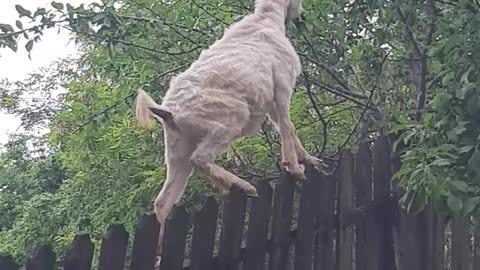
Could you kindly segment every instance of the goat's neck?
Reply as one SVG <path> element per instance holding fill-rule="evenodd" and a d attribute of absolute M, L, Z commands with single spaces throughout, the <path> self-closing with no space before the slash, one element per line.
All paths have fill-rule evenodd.
<path fill-rule="evenodd" d="M 273 22 L 275 26 L 279 27 L 283 31 L 281 32 L 285 32 L 285 24 L 287 7 L 284 0 L 257 0 L 254 13 L 260 16 L 267 18 Z"/>

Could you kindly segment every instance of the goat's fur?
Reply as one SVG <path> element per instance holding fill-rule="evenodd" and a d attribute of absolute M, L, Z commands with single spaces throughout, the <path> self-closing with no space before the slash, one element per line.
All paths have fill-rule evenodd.
<path fill-rule="evenodd" d="M 194 169 L 209 178 L 215 184 L 228 190 L 234 186 L 241 189 L 249 196 L 257 196 L 256 190 L 252 185 L 214 163 L 215 158 L 240 137 L 255 134 L 268 115 L 281 135 L 282 150 L 282 163 L 286 170 L 299 179 L 305 179 L 303 163 L 308 162 L 321 165 L 320 160 L 307 153 L 296 135 L 296 131 L 289 117 L 290 101 L 296 79 L 301 71 L 301 64 L 293 46 L 286 36 L 285 29 L 285 21 L 299 16 L 301 12 L 301 0 L 257 0 L 254 12 L 233 25 L 224 33 L 223 37 L 201 53 L 197 61 L 192 64 L 190 68 L 173 79 L 160 106 L 142 90 L 138 91 L 135 113 L 139 122 L 146 126 L 150 125 L 150 117 L 157 119 L 164 126 L 165 150 L 165 160 L 167 168 L 167 178 L 154 203 L 155 213 L 162 226 L 174 205 L 178 203 L 183 193 L 188 180 Z M 160 241 L 163 237 L 163 228 L 160 234 Z"/>

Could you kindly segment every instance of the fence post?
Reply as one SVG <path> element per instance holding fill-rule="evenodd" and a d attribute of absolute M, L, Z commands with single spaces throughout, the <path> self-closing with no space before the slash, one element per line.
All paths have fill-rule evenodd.
<path fill-rule="evenodd" d="M 318 195 L 321 177 L 320 173 L 316 171 L 314 167 L 308 164 L 306 172 L 307 179 L 302 185 L 298 219 L 297 228 L 297 232 L 295 244 L 294 270 L 311 270 L 313 265 L 314 241 L 315 237 L 314 232 L 315 210 L 319 206 L 315 204 L 315 199 Z"/>
<path fill-rule="evenodd" d="M 52 249 L 51 245 L 45 244 L 47 245 L 40 245 L 36 247 L 34 251 L 32 256 L 27 260 L 26 265 L 26 270 L 50 270 L 55 268 L 56 258 L 56 256 Z M 1 266 L 0 269 L 2 269 Z"/>
<path fill-rule="evenodd" d="M 65 255 L 63 265 L 64 263 L 64 270 L 91 270 L 92 265 L 93 253 L 94 246 L 90 238 L 89 234 L 77 234 L 74 239 L 71 246 L 67 251 Z"/>
<path fill-rule="evenodd" d="M 268 181 L 262 181 L 256 186 L 259 193 L 259 197 L 253 200 L 250 208 L 250 212 L 248 228 L 247 245 L 245 263 L 244 269 L 253 270 L 262 270 L 265 268 L 267 249 L 268 251 L 268 233 L 269 225 L 272 209 L 271 205 L 272 201 L 273 191 Z"/>
<path fill-rule="evenodd" d="M 363 212 L 363 218 L 356 224 L 355 259 L 356 270 L 369 270 L 370 261 L 373 259 L 368 253 L 371 249 L 371 242 L 367 236 L 367 219 L 371 217 L 366 211 L 365 207 L 372 201 L 372 160 L 371 153 L 368 142 L 364 142 L 360 144 L 355 160 L 355 179 L 354 183 L 355 191 L 355 204 L 356 208 Z"/>
<path fill-rule="evenodd" d="M 213 269 L 213 262 L 212 258 L 215 242 L 215 236 L 217 225 L 219 207 L 214 197 L 210 196 L 207 200 L 202 210 L 195 216 L 191 250 L 190 269 L 194 270 Z"/>
<path fill-rule="evenodd" d="M 270 270 L 286 270 L 289 259 L 289 252 L 291 224 L 293 203 L 295 184 L 295 179 L 288 173 L 283 170 L 279 180 L 278 181 L 275 186 L 272 225 L 272 249 L 270 254 L 269 267 Z"/>
<path fill-rule="evenodd" d="M 353 197 L 353 157 L 351 153 L 346 151 L 342 151 L 338 171 L 339 176 L 338 207 L 338 215 L 339 219 L 338 230 L 338 234 L 337 261 L 339 270 L 353 270 L 353 236 L 354 226 L 350 225 L 345 222 L 346 213 L 353 209 L 354 204 Z"/>
<path fill-rule="evenodd" d="M 155 262 L 160 226 L 157 220 L 155 214 L 149 215 L 144 215 L 141 221 L 138 225 L 136 229 L 133 243 L 131 264 L 130 266 L 130 270 L 152 270 L 154 266 Z"/>
<path fill-rule="evenodd" d="M 223 211 L 224 214 L 223 219 L 222 234 L 219 253 L 219 270 L 235 270 L 239 269 L 240 263 L 240 256 L 246 208 L 247 197 L 243 192 L 236 188 L 233 188 L 230 193 L 225 203 Z"/>
<path fill-rule="evenodd" d="M 128 240 L 128 233 L 122 225 L 111 225 L 108 229 L 106 235 L 103 240 L 101 246 L 99 261 L 99 270 L 123 270 L 125 263 L 125 257 L 127 248 Z"/>

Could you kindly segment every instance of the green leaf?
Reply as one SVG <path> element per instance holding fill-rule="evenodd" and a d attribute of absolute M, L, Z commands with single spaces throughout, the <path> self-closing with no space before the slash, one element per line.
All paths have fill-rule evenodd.
<path fill-rule="evenodd" d="M 464 208 L 463 211 L 465 215 L 469 215 L 478 205 L 480 201 L 480 197 L 474 197 L 466 199 L 463 208 Z"/>
<path fill-rule="evenodd" d="M 472 190 L 471 189 L 468 184 L 462 181 L 458 180 L 452 180 L 448 182 L 450 183 L 449 184 L 458 191 L 464 192 L 468 192 Z"/>
<path fill-rule="evenodd" d="M 20 17 L 24 16 L 29 17 L 31 18 L 32 12 L 22 7 L 21 5 L 17 4 L 16 3 L 15 8 L 20 15 Z"/>
<path fill-rule="evenodd" d="M 51 6 L 58 10 L 63 10 L 64 8 L 64 4 L 62 3 L 53 1 L 51 4 Z"/>
<path fill-rule="evenodd" d="M 0 31 L 1 29 L 4 33 L 13 32 L 14 32 L 14 28 L 11 25 L 7 24 L 0 24 Z"/>
<path fill-rule="evenodd" d="M 476 149 L 468 161 L 468 165 L 469 169 L 473 170 L 474 171 L 478 174 L 480 174 L 480 151 L 477 149 Z"/>
<path fill-rule="evenodd" d="M 467 145 L 465 146 L 464 146 L 458 149 L 458 152 L 461 153 L 465 153 L 469 152 L 474 148 L 476 147 L 471 145 Z"/>
<path fill-rule="evenodd" d="M 459 213 L 461 210 L 463 205 L 461 200 L 453 195 L 454 194 L 450 194 L 447 200 L 447 204 L 450 209 L 457 213 Z"/>
<path fill-rule="evenodd" d="M 30 52 L 32 50 L 34 41 L 33 40 L 29 40 L 26 44 L 25 47 L 28 52 Z"/>
<path fill-rule="evenodd" d="M 23 23 L 22 25 L 21 21 L 17 20 L 16 23 L 16 25 L 18 28 L 23 30 Z"/>
<path fill-rule="evenodd" d="M 450 165 L 452 164 L 450 160 L 442 158 L 443 159 L 438 159 L 432 162 L 431 165 L 438 166 L 445 166 Z"/>

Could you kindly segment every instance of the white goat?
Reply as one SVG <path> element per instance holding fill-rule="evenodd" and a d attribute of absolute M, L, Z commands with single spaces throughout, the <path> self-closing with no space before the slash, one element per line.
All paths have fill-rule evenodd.
<path fill-rule="evenodd" d="M 167 178 L 154 203 L 156 217 L 162 225 L 160 236 L 160 253 L 162 243 L 164 223 L 172 208 L 181 198 L 188 180 L 194 169 L 207 177 L 216 184 L 229 191 L 235 185 L 249 196 L 256 197 L 258 192 L 252 185 L 214 163 L 215 158 L 225 150 L 238 138 L 256 133 L 268 114 L 281 136 L 282 163 L 285 169 L 296 178 L 304 179 L 304 163 L 323 164 L 320 160 L 307 153 L 297 136 L 289 115 L 291 97 L 296 80 L 301 71 L 301 64 L 294 48 L 286 36 L 285 21 L 300 16 L 302 8 L 300 0 L 257 0 L 254 12 L 233 25 L 224 33 L 223 37 L 201 53 L 198 60 L 193 63 L 190 68 L 172 80 L 161 105 L 158 104 L 142 90 L 138 91 L 135 107 L 136 117 L 141 124 L 148 127 L 152 116 L 164 126 L 165 150 L 165 158 L 167 170 Z"/>

